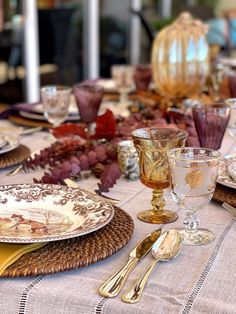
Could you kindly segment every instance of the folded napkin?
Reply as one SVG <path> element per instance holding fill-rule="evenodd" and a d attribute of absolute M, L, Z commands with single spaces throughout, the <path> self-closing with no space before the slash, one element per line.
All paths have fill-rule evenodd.
<path fill-rule="evenodd" d="M 16 261 L 23 255 L 30 252 L 38 249 L 45 245 L 47 243 L 42 243 L 22 244 L 18 244 L 0 243 L 0 275 L 2 275 L 2 274 L 7 267 L 11 265 Z"/>
<path fill-rule="evenodd" d="M 19 103 L 9 106 L 9 108 L 5 110 L 3 110 L 0 114 L 0 119 L 5 119 L 11 114 L 19 112 L 19 111 L 32 112 L 33 107 L 39 103 L 40 102 L 37 102 L 33 103 Z"/>

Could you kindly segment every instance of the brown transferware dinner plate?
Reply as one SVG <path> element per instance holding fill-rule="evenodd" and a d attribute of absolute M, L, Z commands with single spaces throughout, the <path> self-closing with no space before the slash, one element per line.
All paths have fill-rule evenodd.
<path fill-rule="evenodd" d="M 17 185 L 4 185 L 0 186 L 0 242 L 17 243 L 23 243 L 44 242 L 60 240 L 76 237 L 90 233 L 101 228 L 110 222 L 114 214 L 113 206 L 101 197 L 88 191 L 78 188 L 71 188 L 66 186 L 47 184 L 21 184 Z"/>

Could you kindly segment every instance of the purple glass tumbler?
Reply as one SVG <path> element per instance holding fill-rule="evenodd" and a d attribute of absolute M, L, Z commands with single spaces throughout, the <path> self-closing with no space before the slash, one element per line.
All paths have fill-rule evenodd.
<path fill-rule="evenodd" d="M 94 84 L 86 84 L 82 83 L 84 84 L 79 84 L 75 85 L 73 90 L 77 106 L 78 107 L 82 122 L 91 123 L 96 121 L 97 114 L 102 100 L 104 89 L 101 87 Z"/>
<path fill-rule="evenodd" d="M 234 98 L 236 97 L 236 75 L 232 75 L 228 77 L 229 87 L 231 97 Z"/>
<path fill-rule="evenodd" d="M 140 64 L 142 65 L 137 65 L 135 71 L 134 76 L 134 80 L 136 87 L 137 90 L 140 91 L 147 91 L 151 80 L 152 79 L 152 75 L 151 66 L 148 64 Z"/>
<path fill-rule="evenodd" d="M 221 147 L 221 143 L 228 123 L 230 115 L 230 107 L 223 103 L 216 103 L 218 104 L 206 105 L 198 106 L 193 108 L 193 117 L 199 140 L 201 147 L 213 149 L 218 149 Z"/>

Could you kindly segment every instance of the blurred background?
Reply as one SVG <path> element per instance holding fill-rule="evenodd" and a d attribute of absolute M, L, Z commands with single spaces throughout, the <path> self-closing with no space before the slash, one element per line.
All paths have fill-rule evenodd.
<path fill-rule="evenodd" d="M 9 0 L 0 0 L 0 102 L 9 104 L 25 100 L 32 101 L 34 96 L 29 96 L 26 91 L 34 88 L 34 79 L 37 75 L 36 84 L 44 85 L 53 83 L 71 85 L 85 79 L 93 79 L 97 77 L 110 77 L 110 69 L 112 64 L 137 64 L 150 62 L 151 45 L 154 37 L 162 28 L 171 22 L 183 11 L 190 11 L 193 16 L 202 20 L 209 25 L 207 37 L 210 45 L 215 45 L 221 54 L 227 56 L 233 56 L 236 50 L 236 1 L 231 0 L 99 0 Z"/>

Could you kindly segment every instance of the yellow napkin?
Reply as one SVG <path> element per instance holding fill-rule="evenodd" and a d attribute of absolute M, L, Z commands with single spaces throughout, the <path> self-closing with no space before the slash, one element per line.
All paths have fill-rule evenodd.
<path fill-rule="evenodd" d="M 0 275 L 2 275 L 2 274 L 7 267 L 11 265 L 16 261 L 23 255 L 27 253 L 38 249 L 45 245 L 46 243 L 21 244 L 0 243 Z"/>

